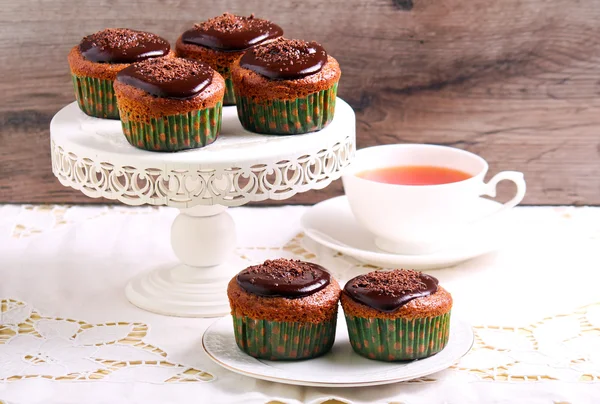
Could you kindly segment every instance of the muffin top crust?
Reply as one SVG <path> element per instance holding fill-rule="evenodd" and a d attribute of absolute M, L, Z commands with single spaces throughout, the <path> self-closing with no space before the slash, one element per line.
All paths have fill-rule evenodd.
<path fill-rule="evenodd" d="M 361 303 L 378 310 L 386 312 L 391 312 L 395 311 L 412 300 L 434 294 L 438 289 L 438 280 L 431 276 L 412 270 L 394 270 L 390 271 L 377 271 L 358 276 L 347 282 L 343 291 L 353 299 Z"/>
<path fill-rule="evenodd" d="M 253 14 L 249 16 L 239 16 L 228 13 L 225 13 L 220 16 L 215 17 L 201 23 L 195 24 L 193 28 L 183 33 L 181 38 L 184 43 L 197 45 L 221 51 L 237 51 L 244 50 L 281 36 L 283 32 L 282 28 L 275 24 L 267 20 L 256 18 Z"/>
<path fill-rule="evenodd" d="M 248 267 L 232 278 L 228 285 L 227 292 L 233 315 L 272 321 L 299 322 L 319 323 L 330 320 L 336 316 L 341 289 L 336 280 L 322 267 L 312 263 L 294 260 L 283 259 L 268 260 L 260 265 Z"/>
<path fill-rule="evenodd" d="M 148 93 L 158 97 L 182 99 L 193 98 L 211 84 L 214 72 L 209 66 L 201 62 L 189 59 L 173 58 L 161 58 L 159 59 L 149 59 L 132 65 L 120 71 L 117 75 L 117 81 L 143 90 Z"/>
<path fill-rule="evenodd" d="M 315 42 L 309 42 L 293 39 L 278 38 L 270 43 L 250 49 L 242 57 L 240 61 L 240 66 L 255 72 L 270 79 L 290 80 L 297 79 L 319 72 L 327 62 L 327 54 L 324 48 L 319 44 Z"/>
<path fill-rule="evenodd" d="M 240 272 L 237 276 L 237 282 L 241 288 L 250 293 L 262 296 L 274 297 L 275 296 L 293 298 L 304 297 L 315 293 L 329 285 L 331 278 L 329 273 L 322 267 L 316 264 L 297 260 L 277 259 L 275 260 L 267 260 L 262 264 L 250 267 Z"/>
<path fill-rule="evenodd" d="M 169 42 L 155 34 L 124 28 L 108 28 L 87 36 L 83 38 L 79 45 L 79 49 L 83 57 L 87 60 L 97 63 L 108 63 L 112 64 L 133 63 L 152 58 L 166 56 L 170 51 L 170 47 Z"/>
<path fill-rule="evenodd" d="M 397 310 L 404 305 L 414 299 L 431 295 L 438 291 L 438 280 L 432 276 L 421 273 L 416 271 L 403 269 L 388 271 L 377 271 L 358 276 L 348 281 L 344 287 L 344 292 L 353 299 L 361 303 L 378 310 L 386 312 L 392 312 Z"/>
<path fill-rule="evenodd" d="M 452 309 L 453 299 L 449 292 L 439 285 L 437 279 L 431 276 L 411 270 L 403 270 L 398 269 L 389 271 L 375 271 L 355 277 L 346 283 L 341 296 L 341 303 L 346 315 L 357 317 L 392 319 L 402 318 L 407 320 L 411 319 L 437 316 L 448 313 Z"/>

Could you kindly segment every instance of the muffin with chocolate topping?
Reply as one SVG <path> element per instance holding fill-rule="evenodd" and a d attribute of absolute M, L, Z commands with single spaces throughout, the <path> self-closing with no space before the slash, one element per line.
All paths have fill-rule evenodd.
<path fill-rule="evenodd" d="M 323 47 L 317 43 L 280 38 L 265 45 L 249 49 L 241 58 L 233 64 L 232 77 L 236 94 L 238 114 L 242 125 L 248 130 L 259 133 L 284 135 L 308 133 L 322 129 L 333 119 L 337 89 L 341 73 L 339 65 L 333 57 L 329 56 Z"/>
<path fill-rule="evenodd" d="M 121 28 L 109 28 L 87 36 L 83 38 L 80 44 L 71 49 L 68 58 L 77 101 L 80 108 L 86 114 L 94 117 L 115 119 L 119 118 L 115 95 L 113 89 L 113 83 L 118 72 L 132 64 L 143 60 L 171 55 L 169 43 L 164 39 L 151 33 Z"/>
<path fill-rule="evenodd" d="M 207 65 L 195 60 L 176 58 L 148 59 L 132 65 L 120 71 L 114 84 L 124 134 L 131 145 L 142 149 L 158 151 L 176 151 L 186 149 L 203 147 L 215 141 L 220 131 L 222 114 L 222 105 L 224 90 L 224 80 L 220 75 Z"/>
<path fill-rule="evenodd" d="M 208 64 L 225 78 L 226 89 L 224 99 L 224 105 L 235 105 L 234 91 L 231 79 L 231 67 L 233 62 L 241 57 L 246 50 L 254 46 L 267 43 L 283 35 L 283 30 L 277 25 L 269 21 L 251 16 L 246 17 L 225 13 L 224 14 L 196 25 L 182 34 L 176 42 L 176 52 L 178 56 L 200 60 Z"/>
<path fill-rule="evenodd" d="M 431 276 L 410 270 L 392 270 L 390 271 L 377 271 L 358 276 L 347 282 L 342 293 L 341 302 L 346 319 L 351 344 L 355 352 L 368 358 L 384 361 L 397 361 L 418 359 L 430 356 L 442 350 L 448 342 L 452 301 L 452 297 L 445 289 L 438 285 L 438 280 Z"/>
<path fill-rule="evenodd" d="M 265 261 L 262 265 L 252 266 L 242 271 L 230 281 L 227 292 L 232 311 L 236 343 L 241 350 L 254 357 L 271 360 L 292 360 L 313 358 L 324 354 L 330 350 L 335 338 L 338 302 L 341 291 L 339 285 L 322 266 L 297 260 L 277 259 Z"/>

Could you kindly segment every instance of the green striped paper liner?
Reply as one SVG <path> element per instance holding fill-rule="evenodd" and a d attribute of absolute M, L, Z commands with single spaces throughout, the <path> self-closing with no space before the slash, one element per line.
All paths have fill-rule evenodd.
<path fill-rule="evenodd" d="M 322 129 L 330 123 L 334 115 L 337 90 L 337 82 L 331 88 L 311 94 L 304 98 L 289 100 L 278 100 L 256 101 L 250 97 L 236 96 L 239 119 L 246 130 L 258 133 L 282 135 L 299 134 L 317 131 Z"/>
<path fill-rule="evenodd" d="M 110 80 L 99 79 L 90 77 L 83 77 L 72 74 L 72 79 L 78 104 L 81 110 L 88 115 L 100 118 L 119 119 L 119 113 L 115 94 L 113 88 L 113 82 Z"/>
<path fill-rule="evenodd" d="M 206 109 L 193 111 L 188 113 L 155 118 L 151 118 L 149 123 L 128 119 L 126 112 L 122 110 L 122 126 L 125 136 L 130 144 L 141 149 L 156 151 L 176 151 L 206 146 L 216 140 L 220 132 L 222 117 L 222 105 L 220 101 L 215 107 Z"/>
<path fill-rule="evenodd" d="M 356 353 L 368 358 L 383 361 L 396 361 L 411 360 L 428 357 L 442 350 L 448 342 L 450 326 L 450 312 L 439 316 L 420 318 L 411 320 L 401 319 L 386 319 L 345 316 L 351 345 Z"/>
<path fill-rule="evenodd" d="M 234 89 L 233 82 L 231 78 L 231 70 L 228 66 L 223 68 L 217 68 L 218 73 L 221 74 L 224 79 L 225 83 L 225 90 L 223 102 L 223 106 L 231 106 L 236 104 L 236 101 Z"/>
<path fill-rule="evenodd" d="M 337 312 L 331 320 L 320 323 L 300 322 L 283 322 L 255 319 L 245 316 L 233 316 L 235 340 L 239 348 L 250 356 L 268 360 L 296 360 L 313 358 L 327 353 L 334 343 L 337 317 Z"/>
<path fill-rule="evenodd" d="M 231 78 L 232 77 L 228 77 L 224 79 L 225 83 L 225 92 L 224 96 L 223 105 L 227 106 L 236 104 L 236 99 L 234 91 L 233 82 Z"/>

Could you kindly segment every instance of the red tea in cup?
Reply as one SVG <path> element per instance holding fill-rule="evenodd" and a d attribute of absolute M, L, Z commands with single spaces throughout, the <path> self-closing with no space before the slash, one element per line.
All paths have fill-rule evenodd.
<path fill-rule="evenodd" d="M 373 235 L 375 245 L 383 251 L 401 254 L 430 254 L 459 240 L 470 227 L 486 218 L 512 208 L 523 199 L 526 189 L 522 173 L 511 171 L 499 172 L 486 183 L 484 179 L 488 171 L 488 164 L 483 158 L 464 150 L 442 146 L 419 144 L 397 144 L 376 146 L 358 150 L 352 163 L 342 177 L 345 192 L 353 215 L 360 224 Z M 483 214 L 477 213 L 481 196 L 495 197 L 497 184 L 504 179 L 516 183 L 517 191 L 514 197 L 503 205 L 499 204 L 494 211 Z"/>
<path fill-rule="evenodd" d="M 472 175 L 460 170 L 445 167 L 435 166 L 408 165 L 404 166 L 395 166 L 373 169 L 360 172 L 356 174 L 358 177 L 369 180 L 388 184 L 407 185 L 437 185 L 458 182 L 471 178 Z"/>

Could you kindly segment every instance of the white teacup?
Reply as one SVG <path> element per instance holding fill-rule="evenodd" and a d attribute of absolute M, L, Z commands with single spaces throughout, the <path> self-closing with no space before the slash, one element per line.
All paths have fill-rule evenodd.
<path fill-rule="evenodd" d="M 455 239 L 476 222 L 512 208 L 522 201 L 526 191 L 526 186 L 522 172 L 508 171 L 498 173 L 486 184 L 484 178 L 488 170 L 488 163 L 482 158 L 472 153 L 459 149 L 449 147 L 423 144 L 397 144 L 365 148 L 357 151 L 355 159 L 342 177 L 344 187 L 352 212 L 359 223 L 374 235 L 376 244 L 380 249 L 390 252 L 402 254 L 427 254 L 443 248 L 450 241 Z M 462 181 L 435 185 L 402 185 L 383 183 L 359 177 L 358 174 L 367 170 L 398 166 L 435 166 L 460 170 L 472 176 Z M 517 187 L 517 194 L 493 213 L 477 217 L 477 204 L 481 195 L 495 197 L 497 184 L 504 179 L 514 182 Z"/>

